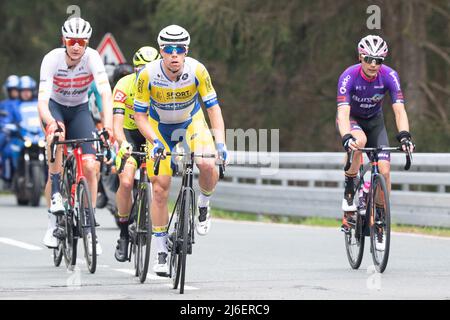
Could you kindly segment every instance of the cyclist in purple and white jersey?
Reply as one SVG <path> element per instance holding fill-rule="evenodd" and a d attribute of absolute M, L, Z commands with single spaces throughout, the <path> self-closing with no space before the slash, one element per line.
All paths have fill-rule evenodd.
<path fill-rule="evenodd" d="M 383 64 L 388 52 L 388 47 L 386 43 L 380 36 L 368 35 L 360 40 L 358 45 L 359 63 L 346 69 L 339 78 L 337 93 L 337 126 L 342 139 L 343 147 L 347 152 L 365 147 L 385 147 L 389 146 L 388 138 L 384 122 L 382 103 L 386 93 L 389 91 L 398 131 L 397 139 L 403 146 L 404 151 L 407 147 L 412 153 L 414 148 L 409 131 L 409 124 L 404 102 L 404 98 L 401 88 L 399 76 L 395 70 Z M 354 202 L 354 181 L 360 165 L 361 152 L 355 152 L 352 164 L 345 174 L 345 187 L 342 211 L 356 211 L 356 206 Z M 390 191 L 390 153 L 379 153 L 379 166 L 381 174 L 385 177 L 388 188 Z M 348 225 L 344 215 L 342 230 L 348 230 Z"/>

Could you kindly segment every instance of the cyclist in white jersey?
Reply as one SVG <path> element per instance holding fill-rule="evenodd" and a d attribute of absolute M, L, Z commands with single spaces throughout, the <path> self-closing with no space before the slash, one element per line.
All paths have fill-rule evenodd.
<path fill-rule="evenodd" d="M 64 47 L 52 50 L 44 57 L 41 65 L 38 104 L 39 113 L 47 138 L 48 148 L 55 135 L 59 135 L 59 140 L 70 139 L 91 138 L 95 135 L 96 129 L 88 108 L 88 89 L 94 80 L 101 96 L 104 114 L 103 125 L 112 138 L 112 94 L 105 68 L 97 51 L 88 47 L 88 42 L 92 33 L 92 29 L 89 23 L 81 18 L 76 17 L 67 20 L 62 27 Z M 56 247 L 57 241 L 53 234 L 56 224 L 56 215 L 65 213 L 60 192 L 60 183 L 62 156 L 61 149 L 58 150 L 54 164 L 49 162 L 49 180 L 47 184 L 46 192 L 49 209 L 49 219 L 48 228 L 43 241 L 46 246 L 50 248 Z M 94 208 L 96 207 L 97 189 L 97 183 L 100 165 L 95 158 L 96 151 L 92 144 L 83 144 L 83 170 L 88 182 Z M 63 129 L 63 133 L 55 133 L 59 125 Z M 97 253 L 100 254 L 101 248 L 97 242 Z M 51 186 L 51 202 L 49 195 Z"/>

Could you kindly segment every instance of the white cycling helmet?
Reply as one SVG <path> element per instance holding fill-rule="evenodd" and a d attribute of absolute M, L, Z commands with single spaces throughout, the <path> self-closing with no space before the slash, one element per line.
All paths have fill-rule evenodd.
<path fill-rule="evenodd" d="M 183 28 L 177 25 L 170 25 L 161 30 L 158 36 L 158 43 L 160 47 L 167 45 L 180 45 L 189 46 L 190 42 L 190 36 L 188 32 Z"/>
<path fill-rule="evenodd" d="M 359 54 L 367 55 L 375 57 L 386 57 L 388 53 L 388 48 L 387 44 L 381 37 L 374 35 L 369 35 L 363 38 L 362 38 L 358 44 L 358 50 Z"/>
<path fill-rule="evenodd" d="M 79 38 L 88 39 L 90 38 L 92 33 L 92 29 L 89 23 L 83 19 L 79 17 L 75 17 L 67 20 L 62 27 L 62 35 L 66 38 Z"/>

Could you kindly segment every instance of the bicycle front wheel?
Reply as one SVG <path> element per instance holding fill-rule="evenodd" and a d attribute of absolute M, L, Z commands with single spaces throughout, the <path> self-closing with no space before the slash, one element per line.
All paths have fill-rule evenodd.
<path fill-rule="evenodd" d="M 179 262 L 180 276 L 180 294 L 184 294 L 184 288 L 186 272 L 186 262 L 188 251 L 188 246 L 191 241 L 189 233 L 189 227 L 190 223 L 189 218 L 193 212 L 191 191 L 189 189 L 185 189 L 185 198 L 183 204 L 183 211 L 182 222 L 180 230 L 182 231 L 181 236 L 181 248 L 179 256 L 180 260 Z"/>
<path fill-rule="evenodd" d="M 169 252 L 170 256 L 169 263 L 169 275 L 172 279 L 173 289 L 177 289 L 180 280 L 181 266 L 181 241 L 183 229 L 182 229 L 183 210 L 185 202 L 185 192 L 182 192 L 179 197 L 176 204 L 175 213 L 173 224 L 173 229 L 169 231 Z"/>
<path fill-rule="evenodd" d="M 80 226 L 81 235 L 83 239 L 85 255 L 86 262 L 90 273 L 95 273 L 96 269 L 97 258 L 96 245 L 97 238 L 96 237 L 96 233 L 94 217 L 94 211 L 92 205 L 91 197 L 87 182 L 83 177 L 78 184 L 78 200 L 77 202 Z"/>
<path fill-rule="evenodd" d="M 141 283 L 145 282 L 148 270 L 150 254 L 152 230 L 152 225 L 150 212 L 151 194 L 150 183 L 146 182 L 140 187 L 138 199 L 138 209 L 136 225 L 137 225 L 136 237 L 137 245 L 137 259 L 136 264 L 137 268 L 136 272 Z"/>
<path fill-rule="evenodd" d="M 390 246 L 390 202 L 385 180 L 381 174 L 379 174 L 374 178 L 373 195 L 371 200 L 370 225 L 371 249 L 373 261 L 376 269 L 380 273 L 384 272 L 388 262 Z"/>

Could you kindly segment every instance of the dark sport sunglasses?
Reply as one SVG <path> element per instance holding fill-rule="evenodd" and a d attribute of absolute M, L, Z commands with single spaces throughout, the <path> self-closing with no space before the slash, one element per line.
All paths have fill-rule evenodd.
<path fill-rule="evenodd" d="M 168 54 L 172 54 L 174 50 L 177 54 L 181 54 L 186 53 L 187 49 L 186 46 L 168 45 L 166 45 L 162 48 L 163 52 L 164 52 Z"/>
<path fill-rule="evenodd" d="M 374 60 L 376 65 L 381 65 L 383 63 L 384 59 L 383 57 L 374 57 L 366 55 L 363 55 L 363 61 L 369 64 L 372 64 Z"/>

